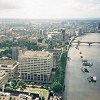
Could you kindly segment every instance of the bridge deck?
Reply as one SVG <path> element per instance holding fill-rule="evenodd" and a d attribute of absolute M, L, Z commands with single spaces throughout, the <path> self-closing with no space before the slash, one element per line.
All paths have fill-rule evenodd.
<path fill-rule="evenodd" d="M 71 42 L 74 43 L 88 43 L 89 44 L 96 43 L 100 44 L 100 42 Z"/>

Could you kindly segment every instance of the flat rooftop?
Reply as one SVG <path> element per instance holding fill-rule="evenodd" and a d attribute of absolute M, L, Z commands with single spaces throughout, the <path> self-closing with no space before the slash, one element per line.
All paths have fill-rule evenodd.
<path fill-rule="evenodd" d="M 26 58 L 30 57 L 28 58 L 39 57 L 50 57 L 54 54 L 52 53 L 47 52 L 49 51 L 27 51 L 23 53 L 22 53 L 21 57 L 28 57 Z"/>
<path fill-rule="evenodd" d="M 5 49 L 0 49 L 0 52 L 5 51 Z"/>
<path fill-rule="evenodd" d="M 48 34 L 63 34 L 60 32 L 55 31 L 53 32 L 48 32 Z"/>
<path fill-rule="evenodd" d="M 12 65 L 17 61 L 13 60 L 0 59 L 0 66 L 1 64 L 4 65 Z"/>

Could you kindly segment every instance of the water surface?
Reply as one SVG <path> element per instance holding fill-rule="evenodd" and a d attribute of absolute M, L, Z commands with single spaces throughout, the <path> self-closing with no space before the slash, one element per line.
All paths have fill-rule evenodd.
<path fill-rule="evenodd" d="M 68 55 L 71 59 L 72 60 L 68 61 L 66 69 L 65 82 L 65 92 L 63 98 L 64 96 L 64 100 L 100 100 L 100 44 L 93 44 L 90 46 L 87 44 L 80 44 L 79 49 L 79 50 L 75 48 L 76 46 L 76 44 L 73 44 L 69 51 Z M 88 34 L 84 36 L 80 37 L 79 37 L 74 41 L 78 41 L 79 40 L 83 42 L 100 42 L 100 33 L 91 33 L 93 34 Z M 87 69 L 91 72 L 89 73 L 84 73 L 81 71 L 81 67 L 83 67 L 82 64 L 82 60 L 81 56 L 83 56 L 83 59 L 87 59 L 88 61 L 93 63 L 93 66 L 91 67 L 87 67 Z M 95 83 L 89 83 L 87 79 L 88 77 L 89 76 L 96 76 L 97 78 L 97 82 Z M 81 54 L 80 55 L 80 50 L 83 53 Z"/>

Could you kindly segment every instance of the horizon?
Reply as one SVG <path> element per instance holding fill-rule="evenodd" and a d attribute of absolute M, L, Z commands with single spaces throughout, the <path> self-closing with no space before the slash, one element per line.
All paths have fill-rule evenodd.
<path fill-rule="evenodd" d="M 1 21 L 2 19 L 9 20 L 17 20 L 15 19 L 20 20 L 100 20 L 100 18 L 0 18 Z"/>

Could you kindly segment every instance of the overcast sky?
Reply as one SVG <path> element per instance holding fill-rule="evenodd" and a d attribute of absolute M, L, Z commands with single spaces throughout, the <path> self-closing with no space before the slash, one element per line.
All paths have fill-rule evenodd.
<path fill-rule="evenodd" d="M 64 17 L 64 19 L 71 18 L 100 18 L 100 0 L 0 0 L 0 18 L 30 18 L 35 19 L 36 17 L 36 19 L 40 18 L 38 19 L 44 18 L 48 19 L 53 18 L 59 18 L 63 19 Z"/>

